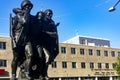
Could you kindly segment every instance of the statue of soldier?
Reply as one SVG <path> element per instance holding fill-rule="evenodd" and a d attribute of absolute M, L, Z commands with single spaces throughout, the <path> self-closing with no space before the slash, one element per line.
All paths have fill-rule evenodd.
<path fill-rule="evenodd" d="M 16 72 L 18 64 L 20 66 L 22 64 L 26 57 L 25 56 L 25 49 L 26 43 L 27 43 L 29 39 L 28 34 L 29 36 L 29 16 L 30 10 L 31 10 L 33 6 L 31 2 L 28 0 L 24 0 L 26 1 L 23 1 L 21 5 L 21 9 L 19 8 L 14 8 L 13 11 L 16 15 L 13 19 L 11 16 L 11 26 L 10 24 L 11 28 L 11 32 L 10 30 L 11 34 L 10 35 L 12 40 L 13 56 L 13 60 L 11 66 L 12 64 L 11 68 L 12 66 L 12 76 L 11 80 L 15 80 L 16 78 Z"/>
<path fill-rule="evenodd" d="M 45 12 L 40 11 L 40 12 L 37 13 L 37 17 L 38 21 L 39 24 L 36 26 L 41 26 L 41 31 L 40 29 L 41 33 L 39 34 L 40 36 L 40 40 L 38 40 L 42 42 L 39 43 L 38 51 L 39 55 L 40 53 L 42 57 L 42 69 L 43 67 L 42 72 L 42 74 L 41 74 L 43 78 L 43 79 L 48 80 L 48 75 L 47 73 L 49 64 L 54 60 L 58 53 L 58 38 L 57 27 L 59 24 L 58 22 L 56 25 L 52 19 L 53 12 L 51 11 L 53 10 L 48 9 L 46 10 L 45 11 Z"/>
<path fill-rule="evenodd" d="M 24 26 L 25 28 L 23 32 L 24 34 L 25 32 L 26 37 L 25 44 L 26 42 L 25 47 L 25 55 L 26 59 L 22 65 L 22 70 L 24 70 L 25 77 L 29 80 L 33 79 L 32 78 L 31 75 L 33 75 L 29 72 L 31 72 L 32 64 L 33 49 L 31 41 L 31 28 L 33 23 L 34 25 L 35 17 L 36 16 L 31 15 L 30 12 L 33 6 L 33 5 L 29 0 L 25 0 L 21 3 L 21 7 L 24 12 L 25 10 L 26 15 L 25 19 L 26 23 Z"/>
<path fill-rule="evenodd" d="M 58 36 L 57 27 L 60 23 L 55 24 L 55 23 L 52 19 L 53 13 L 51 9 L 47 9 L 47 11 L 46 9 L 44 13 L 45 13 L 44 23 L 42 29 L 42 36 L 46 38 L 44 38 L 45 40 L 44 39 L 45 43 L 43 41 L 43 47 L 44 45 L 47 50 L 48 48 L 49 54 L 48 52 L 49 57 L 46 62 L 47 63 L 49 64 L 50 63 L 54 60 L 58 53 L 59 52 L 58 47 Z"/>
<path fill-rule="evenodd" d="M 13 19 L 11 15 L 11 32 L 10 30 L 11 34 L 12 44 L 13 54 L 13 58 L 11 66 L 12 68 L 12 76 L 11 80 L 15 80 L 16 79 L 16 75 L 17 67 L 18 65 L 22 64 L 23 60 L 25 59 L 24 54 L 24 45 L 21 45 L 17 44 L 19 34 L 22 28 L 21 25 L 22 23 L 24 23 L 19 21 L 19 17 L 22 16 L 22 10 L 19 8 L 14 8 L 13 11 L 16 15 Z"/>

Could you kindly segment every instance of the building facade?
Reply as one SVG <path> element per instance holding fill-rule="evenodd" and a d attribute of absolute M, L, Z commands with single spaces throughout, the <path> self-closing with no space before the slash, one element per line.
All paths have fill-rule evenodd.
<path fill-rule="evenodd" d="M 0 37 L 0 79 L 1 80 L 2 77 L 2 79 L 5 78 L 9 78 L 11 73 L 11 61 L 13 57 L 12 56 L 11 43 L 10 37 Z"/>
<path fill-rule="evenodd" d="M 116 61 L 118 56 L 120 56 L 120 49 L 118 48 L 112 48 L 108 46 L 109 47 L 103 46 L 84 45 L 79 44 L 63 43 L 59 43 L 59 53 L 54 62 L 50 65 L 48 70 L 48 74 L 51 79 L 52 80 L 116 80 L 117 76 L 116 72 L 114 69 L 114 64 Z M 0 78 L 10 78 L 11 76 L 11 65 L 12 57 L 11 42 L 9 37 L 0 37 L 0 71 Z M 110 45 L 109 43 L 108 45 Z"/>

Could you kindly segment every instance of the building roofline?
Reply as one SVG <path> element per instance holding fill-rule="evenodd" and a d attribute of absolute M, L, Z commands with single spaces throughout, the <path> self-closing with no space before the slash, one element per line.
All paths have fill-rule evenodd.
<path fill-rule="evenodd" d="M 80 37 L 91 38 L 95 39 L 104 40 L 111 41 L 108 39 L 95 37 L 88 36 L 78 35 L 76 36 L 71 38 L 63 42 L 63 43 L 76 38 Z"/>
<path fill-rule="evenodd" d="M 97 39 L 106 40 L 110 40 L 105 38 L 101 38 L 95 37 L 87 36 L 77 35 L 80 37 L 92 38 Z"/>
<path fill-rule="evenodd" d="M 0 39 L 2 36 L 2 38 L 6 37 L 4 38 L 8 38 L 11 37 L 7 34 L 4 34 L 0 33 Z"/>

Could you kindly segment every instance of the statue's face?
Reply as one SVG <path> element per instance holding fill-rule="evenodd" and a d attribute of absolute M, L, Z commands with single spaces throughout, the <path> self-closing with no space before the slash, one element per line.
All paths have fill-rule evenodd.
<path fill-rule="evenodd" d="M 53 13 L 49 11 L 46 13 L 46 17 L 49 19 L 51 19 L 53 15 Z"/>
<path fill-rule="evenodd" d="M 23 9 L 27 11 L 30 11 L 32 7 L 30 6 L 32 5 L 25 5 Z"/>
<path fill-rule="evenodd" d="M 41 12 L 39 12 L 37 16 L 37 19 L 42 19 L 44 16 L 45 15 Z"/>

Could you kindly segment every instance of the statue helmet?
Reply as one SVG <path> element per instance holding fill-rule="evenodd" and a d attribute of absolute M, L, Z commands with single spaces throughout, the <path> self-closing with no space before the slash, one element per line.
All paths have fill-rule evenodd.
<path fill-rule="evenodd" d="M 43 19 L 44 17 L 44 12 L 43 11 L 39 11 L 39 13 L 38 11 L 36 15 L 37 19 Z"/>
<path fill-rule="evenodd" d="M 46 11 L 45 9 L 45 13 L 46 15 L 49 11 L 52 15 L 53 13 L 54 12 L 50 9 L 47 9 Z"/>
<path fill-rule="evenodd" d="M 29 5 L 31 8 L 32 10 L 33 4 L 31 3 L 32 2 L 28 0 L 24 0 L 23 2 L 22 0 L 21 6 L 22 10 L 25 6 Z"/>

